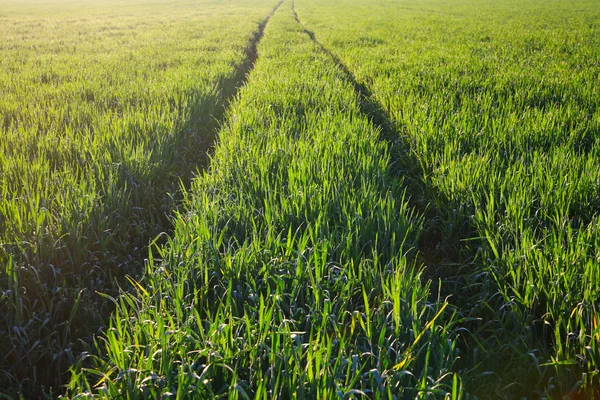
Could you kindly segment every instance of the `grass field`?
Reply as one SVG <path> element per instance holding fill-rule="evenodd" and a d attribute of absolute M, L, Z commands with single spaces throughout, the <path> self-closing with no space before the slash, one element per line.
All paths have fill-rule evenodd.
<path fill-rule="evenodd" d="M 446 290 L 462 316 L 478 319 L 466 325 L 469 335 L 463 335 L 461 367 L 481 392 L 540 396 L 546 391 L 565 395 L 576 385 L 597 385 L 600 362 L 598 321 L 600 257 L 600 157 L 600 11 L 595 2 L 474 2 L 432 2 L 413 4 L 406 2 L 393 8 L 386 1 L 361 7 L 351 2 L 325 4 L 298 0 L 298 14 L 319 41 L 332 51 L 370 93 L 388 116 L 402 152 L 411 152 L 411 164 L 399 166 L 402 174 L 409 176 L 413 203 L 426 217 L 429 243 L 423 243 L 423 258 L 432 273 L 443 277 Z M 483 372 L 494 372 L 484 379 Z"/>
<path fill-rule="evenodd" d="M 385 0 L 313 0 L 198 2 L 23 3 L 0 1 L 0 151 L 0 321 L 0 392 L 7 396 L 125 398 L 528 398 L 595 397 L 600 386 L 600 252 L 600 10 L 595 1 Z M 209 164 L 205 154 L 217 137 Z"/>
<path fill-rule="evenodd" d="M 82 348 L 79 340 L 99 331 L 113 307 L 95 292 L 113 294 L 129 283 L 124 276 L 142 271 L 149 241 L 171 227 L 168 217 L 175 209 L 180 181 L 188 181 L 195 169 L 206 164 L 206 154 L 228 99 L 242 82 L 254 34 L 274 4 L 238 1 L 227 5 L 213 2 L 110 2 L 99 5 L 91 2 L 0 3 L 0 30 L 2 38 L 0 64 L 0 261 L 3 265 L 0 282 L 0 388 L 17 389 L 27 394 L 58 387 Z"/>

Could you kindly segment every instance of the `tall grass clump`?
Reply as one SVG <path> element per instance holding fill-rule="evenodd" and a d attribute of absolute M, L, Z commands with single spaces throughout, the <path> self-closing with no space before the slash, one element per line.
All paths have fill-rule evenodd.
<path fill-rule="evenodd" d="M 497 2 L 460 0 L 446 2 L 372 1 L 368 3 L 297 1 L 298 15 L 319 41 L 342 61 L 360 84 L 365 85 L 391 118 L 403 152 L 411 155 L 397 160 L 398 169 L 406 174 L 412 200 L 425 217 L 427 235 L 435 243 L 421 242 L 419 249 L 429 253 L 429 272 L 445 277 L 445 287 L 455 293 L 453 302 L 470 322 L 462 325 L 470 334 L 460 346 L 470 354 L 457 364 L 470 390 L 481 395 L 524 396 L 597 395 L 600 366 L 598 311 L 600 306 L 599 281 L 600 141 L 600 52 L 600 12 L 595 1 L 558 2 L 522 1 Z"/>
<path fill-rule="evenodd" d="M 241 83 L 249 49 L 260 24 L 275 2 L 186 3 L 173 1 L 138 4 L 109 3 L 76 5 L 53 2 L 43 5 L 0 3 L 0 222 L 0 393 L 38 397 L 58 391 L 68 369 L 92 334 L 102 329 L 113 305 L 95 292 L 114 294 L 127 284 L 123 277 L 142 273 L 147 243 L 159 233 L 170 229 L 169 217 L 177 205 L 179 186 L 207 162 L 205 156 L 228 99 Z"/>
<path fill-rule="evenodd" d="M 452 332 L 454 321 L 447 303 L 440 299 L 430 300 L 430 285 L 422 282 L 415 260 L 415 249 L 421 230 L 421 221 L 408 206 L 402 185 L 388 173 L 389 149 L 367 117 L 360 112 L 359 96 L 331 57 L 312 41 L 295 19 L 290 1 L 284 3 L 266 26 L 265 35 L 259 44 L 257 64 L 227 115 L 209 171 L 196 179 L 185 196 L 185 208 L 177 217 L 173 236 L 166 245 L 155 248 L 147 264 L 146 277 L 134 284 L 138 293 L 123 293 L 114 300 L 118 307 L 107 331 L 96 343 L 100 357 L 91 356 L 74 367 L 69 396 L 119 397 L 242 398 L 386 398 L 459 396 L 461 381 L 451 372 L 457 355 Z"/>

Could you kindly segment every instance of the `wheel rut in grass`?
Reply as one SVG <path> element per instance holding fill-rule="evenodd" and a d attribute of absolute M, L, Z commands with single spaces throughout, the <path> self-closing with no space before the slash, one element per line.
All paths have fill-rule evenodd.
<path fill-rule="evenodd" d="M 195 153 L 196 160 L 192 163 L 186 163 L 179 178 L 183 177 L 183 184 L 188 187 L 195 171 L 204 169 L 208 167 L 210 160 L 210 155 L 213 153 L 215 140 L 223 124 L 229 108 L 234 99 L 236 98 L 241 88 L 246 85 L 247 79 L 250 73 L 254 68 L 258 55 L 257 47 L 264 35 L 264 31 L 269 21 L 285 0 L 280 0 L 277 4 L 260 23 L 245 47 L 243 61 L 237 66 L 236 71 L 232 78 L 223 83 L 223 99 L 212 116 L 212 122 L 209 128 L 209 132 L 201 147 L 206 150 L 199 156 Z M 165 232 L 170 235 L 171 233 L 170 221 L 166 226 Z"/>
<path fill-rule="evenodd" d="M 223 83 L 223 99 L 212 116 L 212 122 L 210 125 L 209 132 L 200 147 L 206 150 L 198 156 L 196 152 L 194 162 L 184 162 L 184 169 L 179 177 L 185 186 L 188 188 L 195 171 L 205 169 L 209 166 L 210 160 L 210 156 L 214 150 L 214 144 L 218 134 L 224 122 L 227 111 L 233 101 L 237 96 L 241 88 L 246 84 L 248 76 L 254 68 L 258 55 L 257 47 L 263 37 L 266 25 L 285 0 L 281 0 L 258 25 L 244 50 L 244 60 L 237 66 L 236 71 L 232 78 Z M 165 224 L 164 232 L 171 236 L 172 228 L 169 220 Z"/>
<path fill-rule="evenodd" d="M 264 31 L 267 24 L 285 0 L 281 0 L 258 25 L 255 31 L 244 50 L 244 59 L 237 67 L 236 72 L 231 79 L 223 84 L 225 91 L 223 94 L 223 100 L 217 108 L 216 112 L 212 115 L 213 119 L 209 134 L 204 144 L 207 151 L 202 154 L 200 159 L 183 174 L 189 179 L 184 179 L 184 184 L 188 185 L 195 168 L 194 167 L 203 169 L 208 167 L 210 159 L 209 155 L 214 151 L 214 143 L 219 131 L 222 126 L 232 101 L 236 98 L 241 88 L 246 84 L 248 76 L 254 68 L 258 55 L 257 47 L 264 35 Z"/>
<path fill-rule="evenodd" d="M 132 199 L 128 205 L 132 209 L 130 217 L 140 229 L 132 229 L 126 217 L 118 223 L 124 228 L 115 234 L 108 251 L 96 256 L 95 249 L 90 250 L 95 263 L 91 273 L 82 280 L 83 284 L 67 283 L 66 288 L 71 290 L 60 303 L 67 311 L 68 320 L 63 317 L 53 317 L 45 328 L 69 344 L 53 352 L 60 354 L 68 353 L 69 357 L 56 358 L 52 353 L 36 350 L 42 347 L 35 340 L 37 333 L 31 334 L 32 339 L 14 346 L 15 351 L 8 351 L 8 357 L 0 360 L 0 370 L 8 371 L 6 380 L 0 380 L 0 386 L 12 386 L 26 397 L 41 398 L 46 394 L 57 395 L 62 391 L 61 386 L 68 381 L 68 368 L 72 365 L 71 353 L 76 360 L 83 351 L 93 351 L 93 335 L 106 327 L 108 318 L 114 310 L 112 303 L 98 293 L 115 296 L 122 290 L 128 291 L 133 289 L 125 277 L 141 275 L 151 240 L 160 234 L 157 244 L 163 243 L 173 230 L 172 216 L 177 210 L 183 194 L 180 185 L 189 186 L 195 173 L 208 167 L 215 140 L 231 104 L 246 81 L 258 58 L 257 47 L 263 37 L 265 27 L 283 1 L 279 1 L 253 28 L 253 32 L 244 44 L 242 56 L 217 86 L 219 91 L 206 95 L 198 88 L 197 100 L 180 106 L 189 113 L 181 128 L 182 135 L 187 136 L 185 143 L 180 146 L 178 142 L 166 140 L 161 150 L 178 152 L 178 160 L 162 169 L 158 182 L 150 181 L 131 172 L 133 180 L 141 187 L 151 187 L 155 195 L 151 199 L 142 192 L 132 194 Z M 25 357 L 19 357 L 17 350 L 27 354 L 38 351 L 37 358 L 31 362 Z M 109 199 L 103 204 L 109 209 L 118 208 Z M 2 332 L 2 341 L 12 344 L 12 339 Z M 78 261 L 72 261 L 74 271 L 82 264 Z M 42 309 L 41 316 L 50 311 Z M 113 281 L 120 282 L 118 287 Z"/>
<path fill-rule="evenodd" d="M 218 105 L 213 115 L 208 134 L 199 147 L 204 150 L 200 155 L 194 153 L 195 160 L 187 160 L 182 167 L 181 174 L 177 177 L 184 186 L 188 189 L 195 172 L 201 170 L 208 168 L 210 161 L 210 156 L 214 151 L 214 144 L 219 132 L 222 127 L 229 108 L 234 100 L 238 95 L 241 88 L 245 86 L 250 73 L 254 68 L 258 55 L 258 45 L 264 35 L 264 31 L 269 21 L 285 0 L 280 0 L 264 19 L 260 22 L 245 48 L 243 61 L 237 66 L 236 71 L 232 78 L 223 83 L 223 99 Z M 163 223 L 163 231 L 167 235 L 161 235 L 161 240 L 154 243 L 162 244 L 166 242 L 166 237 L 172 235 L 172 222 L 169 216 Z M 182 193 L 178 190 L 175 197 L 181 200 Z"/>
<path fill-rule="evenodd" d="M 372 124 L 380 130 L 380 139 L 388 143 L 391 155 L 389 167 L 390 174 L 396 179 L 407 182 L 406 188 L 410 203 L 419 214 L 434 221 L 434 215 L 430 215 L 432 211 L 422 189 L 425 184 L 425 173 L 411 149 L 410 144 L 404 140 L 399 133 L 402 129 L 389 115 L 383 106 L 377 101 L 368 87 L 358 81 L 354 75 L 345 65 L 340 58 L 318 41 L 314 33 L 303 24 L 298 15 L 295 8 L 295 1 L 293 0 L 292 7 L 294 18 L 314 43 L 331 58 L 347 80 L 353 87 L 359 99 L 360 111 L 368 117 Z M 446 264 L 450 264 L 455 261 L 452 255 L 442 255 L 438 250 L 438 245 L 442 240 L 441 234 L 438 227 L 433 225 L 426 227 L 420 238 L 419 247 L 419 260 L 429 267 Z M 437 268 L 430 268 L 425 272 L 428 277 L 437 278 Z"/>
<path fill-rule="evenodd" d="M 245 50 L 245 59 L 238 68 L 235 80 L 241 84 L 235 85 L 235 90 L 227 96 L 227 103 L 219 117 L 219 125 L 221 125 L 224 117 L 226 114 L 226 110 L 231 102 L 237 95 L 239 91 L 246 83 L 248 75 L 254 68 L 258 55 L 257 47 L 264 35 L 264 31 L 269 21 L 285 0 L 281 0 L 271 11 L 263 21 L 259 25 L 253 36 L 250 40 Z"/>
<path fill-rule="evenodd" d="M 229 108 L 241 89 L 245 86 L 250 73 L 254 68 L 258 55 L 257 47 L 264 35 L 265 28 L 271 18 L 285 0 L 281 0 L 258 25 L 245 47 L 243 60 L 237 65 L 234 73 L 220 85 L 222 91 L 220 100 L 214 100 L 218 103 L 210 115 L 208 122 L 203 122 L 207 115 L 200 113 L 193 113 L 191 118 L 186 124 L 185 130 L 193 130 L 203 123 L 204 134 L 200 141 L 187 150 L 176 168 L 176 174 L 170 178 L 174 181 L 169 184 L 171 189 L 165 196 L 176 200 L 169 203 L 170 209 L 153 210 L 149 212 L 150 216 L 146 215 L 150 219 L 154 219 L 158 221 L 154 231 L 158 234 L 158 227 L 161 231 L 160 239 L 156 239 L 153 243 L 162 244 L 172 233 L 172 215 L 179 208 L 178 204 L 183 195 L 179 185 L 188 188 L 194 176 L 197 172 L 208 168 L 210 161 L 210 156 L 213 152 L 215 141 L 224 122 Z M 142 265 L 147 255 L 147 247 L 140 247 L 133 259 L 127 260 L 131 265 Z M 139 239 L 146 240 L 147 236 Z M 151 241 L 155 235 L 151 235 Z"/>
<path fill-rule="evenodd" d="M 176 199 L 177 203 L 170 211 L 168 215 L 164 214 L 155 217 L 160 221 L 161 232 L 160 237 L 152 242 L 160 245 L 166 243 L 166 238 L 172 235 L 173 231 L 171 215 L 179 208 L 179 203 L 183 195 L 177 185 L 182 185 L 187 189 L 190 185 L 194 175 L 199 171 L 205 170 L 209 165 L 211 155 L 214 151 L 214 144 L 225 120 L 228 110 L 241 88 L 245 86 L 250 73 L 254 68 L 258 55 L 257 47 L 264 35 L 265 28 L 269 21 L 285 0 L 281 0 L 258 25 L 252 36 L 245 47 L 243 61 L 237 66 L 234 75 L 222 84 L 222 99 L 217 105 L 208 124 L 206 135 L 190 152 L 188 157 L 184 157 L 179 166 L 179 174 L 175 177 L 174 192 L 166 194 L 168 197 Z M 140 253 L 139 265 L 143 264 L 148 249 L 144 247 Z M 200 115 L 192 119 L 188 124 L 191 128 L 204 116 Z M 197 149 L 201 150 L 199 155 Z"/>
<path fill-rule="evenodd" d="M 166 196 L 180 200 L 183 195 L 177 187 L 179 185 L 189 188 L 194 175 L 198 172 L 208 168 L 210 161 L 210 156 L 213 152 L 215 142 L 225 120 L 229 108 L 241 89 L 245 86 L 249 75 L 254 68 L 258 55 L 257 47 L 264 35 L 265 28 L 271 18 L 285 0 L 281 0 L 258 25 L 252 36 L 245 47 L 243 61 L 237 65 L 234 74 L 221 85 L 222 94 L 221 98 L 212 114 L 210 120 L 205 128 L 205 135 L 198 144 L 189 150 L 189 155 L 184 156 L 179 168 L 178 173 L 174 178 L 176 182 L 172 185 L 173 191 Z M 168 214 L 153 216 L 160 220 L 159 225 L 163 233 L 160 240 L 155 240 L 154 243 L 161 244 L 172 234 L 172 220 Z M 206 118 L 206 115 L 195 115 L 187 124 L 187 129 L 193 129 L 199 122 L 201 118 Z M 132 260 L 141 264 L 146 256 L 147 248 L 140 248 L 138 260 Z M 170 215 L 178 209 L 179 205 L 171 206 Z M 197 150 L 201 150 L 199 155 Z"/>
<path fill-rule="evenodd" d="M 434 282 L 443 280 L 443 285 L 432 284 L 430 295 L 431 300 L 452 297 L 452 307 L 461 314 L 465 306 L 470 307 L 469 293 L 465 293 L 465 285 L 470 285 L 468 276 L 469 272 L 459 268 L 471 266 L 471 256 L 462 254 L 460 248 L 448 248 L 445 244 L 446 239 L 439 221 L 439 217 L 432 200 L 436 198 L 443 203 L 445 198 L 435 186 L 428 182 L 426 169 L 422 167 L 413 149 L 413 145 L 403 136 L 404 127 L 393 119 L 368 87 L 360 82 L 340 58 L 319 41 L 314 33 L 303 24 L 295 8 L 295 0 L 292 4 L 294 18 L 304 31 L 317 46 L 332 59 L 346 79 L 353 87 L 359 99 L 360 111 L 368 117 L 372 124 L 380 130 L 380 139 L 388 144 L 390 153 L 389 174 L 400 182 L 404 182 L 409 203 L 417 213 L 425 219 L 425 226 L 418 244 L 418 261 L 426 267 L 423 273 L 423 278 Z M 469 344 L 460 338 L 458 345 L 467 357 L 463 357 L 457 365 L 468 367 L 472 356 Z M 479 324 L 473 319 L 466 328 L 477 330 Z M 460 240 L 467 239 L 461 236 Z"/>
<path fill-rule="evenodd" d="M 272 17 L 285 0 L 281 0 L 258 25 L 245 47 L 243 61 L 237 65 L 235 73 L 221 85 L 222 89 L 222 99 L 216 107 L 206 128 L 206 133 L 201 142 L 194 147 L 179 166 L 179 174 L 173 178 L 177 181 L 172 186 L 173 192 L 166 195 L 179 201 L 183 195 L 180 189 L 176 189 L 179 184 L 189 189 L 194 174 L 208 168 L 211 154 L 213 153 L 215 141 L 224 122 L 229 108 L 238 94 L 241 88 L 245 86 L 249 75 L 254 68 L 258 55 L 257 47 L 263 37 L 266 26 Z M 171 216 L 179 207 L 178 203 L 170 209 L 170 215 L 163 215 L 153 216 L 160 221 L 159 225 L 163 233 L 152 243 L 160 245 L 165 242 L 167 237 L 172 235 L 173 229 Z M 129 260 L 131 264 L 142 265 L 147 255 L 148 247 L 143 247 L 137 254 L 137 259 Z M 189 130 L 203 118 L 207 117 L 204 115 L 195 115 L 187 124 Z M 197 149 L 201 150 L 199 155 Z"/>

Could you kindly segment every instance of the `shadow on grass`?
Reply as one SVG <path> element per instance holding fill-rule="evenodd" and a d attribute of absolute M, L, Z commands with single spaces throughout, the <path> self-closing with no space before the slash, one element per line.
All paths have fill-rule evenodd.
<path fill-rule="evenodd" d="M 281 4 L 281 1 L 259 24 L 245 48 L 243 61 L 237 66 L 234 73 L 218 82 L 214 91 L 188 93 L 188 103 L 175 105 L 186 112 L 186 117 L 178 127 L 178 131 L 152 149 L 151 164 L 157 166 L 149 173 L 133 162 L 119 161 L 114 175 L 118 178 L 108 186 L 120 194 L 103 193 L 105 200 L 76 234 L 66 234 L 59 239 L 49 237 L 41 244 L 10 245 L 5 243 L 0 248 L 0 260 L 5 268 L 0 278 L 0 394 L 30 398 L 54 397 L 63 392 L 62 386 L 69 377 L 68 369 L 83 352 L 93 352 L 93 336 L 104 329 L 115 305 L 98 291 L 115 297 L 121 289 L 129 290 L 128 276 L 138 276 L 142 273 L 150 241 L 163 233 L 171 234 L 172 218 L 182 200 L 181 185 L 188 187 L 195 173 L 208 167 L 215 140 L 225 118 L 229 105 L 245 82 L 258 57 L 257 46 L 263 36 L 266 24 Z"/>
<path fill-rule="evenodd" d="M 438 265 L 455 264 L 460 257 L 458 245 L 461 243 L 458 241 L 452 246 L 440 246 L 444 238 L 442 227 L 437 221 L 435 209 L 430 205 L 430 200 L 434 197 L 443 201 L 441 193 L 427 181 L 426 174 L 414 152 L 411 144 L 407 139 L 407 135 L 403 135 L 404 127 L 392 119 L 384 108 L 376 99 L 368 87 L 358 81 L 340 59 L 316 39 L 315 34 L 306 28 L 299 18 L 294 7 L 294 17 L 314 43 L 333 60 L 346 79 L 353 87 L 358 97 L 361 112 L 367 116 L 373 125 L 380 130 L 380 139 L 387 143 L 390 151 L 390 157 L 389 172 L 394 180 L 396 194 L 401 195 L 406 190 L 409 202 L 425 220 L 425 229 L 421 236 L 419 244 L 419 259 L 427 265 Z M 430 269 L 425 272 L 430 275 L 437 276 L 437 273 Z"/>
<path fill-rule="evenodd" d="M 409 203 L 424 220 L 424 230 L 419 240 L 418 263 L 425 265 L 423 278 L 434 282 L 443 281 L 443 285 L 431 284 L 431 300 L 450 297 L 450 301 L 459 314 L 465 316 L 459 330 L 465 332 L 459 336 L 458 344 L 464 356 L 457 360 L 456 370 L 477 370 L 473 376 L 491 383 L 499 378 L 497 373 L 483 373 L 485 368 L 498 369 L 497 359 L 486 360 L 485 364 L 478 365 L 477 355 L 473 343 L 473 338 L 486 343 L 492 353 L 496 350 L 493 346 L 495 338 L 489 336 L 495 316 L 494 310 L 475 307 L 479 302 L 496 297 L 491 280 L 485 272 L 478 269 L 475 265 L 478 247 L 486 244 L 481 241 L 470 239 L 479 236 L 475 227 L 468 217 L 464 216 L 457 220 L 462 224 L 451 233 L 448 228 L 448 222 L 444 222 L 442 205 L 455 204 L 461 199 L 449 199 L 434 185 L 428 180 L 426 170 L 415 153 L 414 146 L 405 134 L 406 128 L 392 118 L 367 86 L 359 82 L 353 74 L 335 54 L 324 46 L 302 22 L 293 7 L 295 19 L 314 43 L 333 60 L 348 82 L 351 83 L 359 99 L 361 112 L 369 118 L 372 124 L 380 130 L 380 139 L 387 143 L 390 153 L 389 173 L 395 181 L 393 191 L 397 196 L 407 193 Z M 538 382 L 525 377 L 522 381 L 525 385 L 522 393 L 527 394 L 530 389 L 536 387 Z M 473 316 L 469 315 L 475 310 L 479 311 Z"/>

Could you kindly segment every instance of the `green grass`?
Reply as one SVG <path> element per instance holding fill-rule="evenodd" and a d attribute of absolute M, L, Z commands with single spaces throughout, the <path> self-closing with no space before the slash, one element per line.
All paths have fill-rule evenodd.
<path fill-rule="evenodd" d="M 0 1 L 0 263 L 0 385 L 7 396 L 86 398 L 528 398 L 595 397 L 600 386 L 600 252 L 600 11 L 594 1 L 388 0 L 286 0 L 271 14 L 277 2 L 116 2 L 98 5 L 57 0 L 49 4 Z M 210 162 L 205 154 L 217 134 Z"/>
<path fill-rule="evenodd" d="M 143 269 L 148 241 L 171 226 L 168 218 L 176 207 L 180 182 L 188 182 L 196 168 L 206 164 L 206 154 L 228 99 L 242 80 L 251 39 L 275 3 L 238 1 L 227 4 L 206 1 L 195 5 L 174 1 L 147 3 L 102 3 L 0 4 L 0 209 L 0 371 L 0 388 L 36 396 L 60 385 L 69 366 L 84 347 L 77 341 L 99 330 L 112 306 L 94 292 L 116 293 L 126 274 L 135 275 Z"/>
<path fill-rule="evenodd" d="M 600 261 L 598 257 L 600 193 L 600 83 L 600 13 L 594 1 L 558 2 L 509 2 L 431 1 L 419 3 L 375 1 L 360 5 L 353 1 L 332 3 L 297 0 L 299 17 L 320 43 L 333 52 L 388 115 L 399 143 L 396 154 L 410 153 L 411 165 L 398 159 L 399 173 L 407 174 L 412 201 L 425 214 L 427 237 L 434 238 L 434 246 L 421 246 L 430 272 L 442 276 L 461 315 L 480 319 L 465 326 L 469 331 L 459 347 L 467 351 L 460 364 L 469 389 L 485 397 L 491 393 L 498 397 L 557 395 L 600 385 L 597 318 Z"/>
<path fill-rule="evenodd" d="M 239 97 L 230 109 L 209 172 L 195 180 L 186 197 L 186 208 L 176 220 L 173 238 L 149 262 L 146 276 L 135 294 L 123 293 L 107 334 L 96 343 L 103 358 L 90 358 L 75 368 L 69 394 L 110 398 L 115 396 L 160 398 L 168 393 L 179 398 L 229 397 L 234 398 L 320 398 L 369 396 L 373 398 L 437 396 L 452 392 L 455 345 L 450 335 L 453 320 L 443 300 L 429 301 L 429 283 L 422 283 L 413 257 L 422 224 L 405 202 L 403 186 L 388 174 L 389 150 L 365 115 L 361 114 L 358 95 L 333 60 L 314 43 L 295 20 L 288 0 L 269 22 L 259 48 L 259 59 Z"/>

